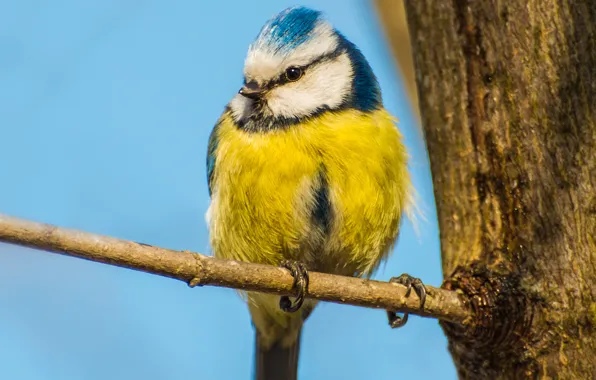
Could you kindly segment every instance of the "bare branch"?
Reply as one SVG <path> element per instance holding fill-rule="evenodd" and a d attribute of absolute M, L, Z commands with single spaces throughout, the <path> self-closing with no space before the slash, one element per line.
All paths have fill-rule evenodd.
<path fill-rule="evenodd" d="M 187 251 L 176 251 L 124 240 L 54 226 L 16 218 L 0 214 L 0 241 L 44 250 L 164 276 L 184 281 L 191 286 L 202 285 L 209 285 L 284 295 L 293 295 L 292 288 L 293 279 L 287 270 L 278 267 L 218 259 Z M 411 297 L 406 297 L 406 288 L 402 285 L 370 280 L 310 272 L 310 281 L 307 297 L 332 302 L 372 308 L 386 309 L 411 313 L 427 317 L 432 317 L 456 323 L 464 323 L 471 313 L 462 297 L 456 292 L 427 286 L 427 297 L 424 309 L 419 309 L 419 300 L 413 291 Z"/>

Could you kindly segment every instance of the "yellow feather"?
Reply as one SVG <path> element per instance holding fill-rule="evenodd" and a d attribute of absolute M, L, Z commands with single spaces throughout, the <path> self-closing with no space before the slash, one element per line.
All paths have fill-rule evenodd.
<path fill-rule="evenodd" d="M 338 249 L 338 260 L 361 274 L 369 274 L 386 255 L 397 235 L 401 214 L 411 201 L 412 195 L 407 166 L 407 152 L 391 116 L 385 109 L 366 114 L 353 109 L 323 115 L 298 125 L 265 133 L 245 132 L 236 127 L 229 115 L 224 115 L 219 127 L 211 218 L 212 245 L 216 256 L 224 258 L 277 265 L 283 258 L 301 258 L 285 256 L 300 248 L 301 241 L 309 231 L 310 211 L 314 202 L 311 186 L 321 165 L 325 166 L 334 213 L 333 227 L 326 245 L 329 250 Z"/>
<path fill-rule="evenodd" d="M 393 118 L 385 109 L 368 113 L 352 110 L 330 112 L 289 127 L 266 132 L 246 132 L 237 127 L 228 113 L 223 115 L 217 130 L 218 144 L 215 154 L 216 162 L 214 174 L 210 227 L 211 243 L 216 257 L 276 265 L 283 259 L 293 259 L 305 262 L 310 269 L 343 275 L 369 276 L 387 256 L 397 238 L 401 216 L 412 200 L 411 185 L 407 167 L 408 156 Z M 330 230 L 322 239 L 317 253 L 312 251 L 313 244 L 308 244 L 318 232 L 313 229 L 311 214 L 315 202 L 313 184 L 322 165 L 325 169 L 333 218 Z M 260 304 L 268 303 L 267 309 L 281 322 L 289 317 L 278 309 L 277 297 L 254 295 L 253 299 Z"/>

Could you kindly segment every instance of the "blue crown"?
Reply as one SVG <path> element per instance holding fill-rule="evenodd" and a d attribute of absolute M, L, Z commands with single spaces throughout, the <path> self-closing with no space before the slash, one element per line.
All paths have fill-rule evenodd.
<path fill-rule="evenodd" d="M 276 53 L 288 54 L 302 44 L 318 37 L 313 30 L 324 21 L 322 12 L 299 6 L 285 9 L 268 21 L 263 27 L 250 49 L 270 49 Z M 345 102 L 343 107 L 352 107 L 365 111 L 370 111 L 382 106 L 382 98 L 377 80 L 365 57 L 358 48 L 338 31 L 332 29 L 338 40 L 337 51 L 341 50 L 348 53 L 354 72 L 354 78 L 352 92 Z"/>
<path fill-rule="evenodd" d="M 318 22 L 322 20 L 322 13 L 302 6 L 298 6 L 285 9 L 278 14 L 264 25 L 256 39 L 254 45 L 264 46 L 271 48 L 275 51 L 287 51 L 292 50 L 313 38 L 312 33 Z"/>

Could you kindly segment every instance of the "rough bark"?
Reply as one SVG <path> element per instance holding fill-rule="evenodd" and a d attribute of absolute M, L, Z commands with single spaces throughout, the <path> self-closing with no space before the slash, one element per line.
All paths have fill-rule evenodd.
<path fill-rule="evenodd" d="M 559 0 L 455 1 L 410 0 L 405 2 L 413 50 L 421 114 L 430 157 L 439 220 L 445 288 L 460 290 L 470 296 L 478 319 L 462 328 L 442 322 L 459 376 L 466 379 L 555 378 L 560 379 L 590 379 L 596 374 L 596 0 L 580 0 L 572 2 Z"/>

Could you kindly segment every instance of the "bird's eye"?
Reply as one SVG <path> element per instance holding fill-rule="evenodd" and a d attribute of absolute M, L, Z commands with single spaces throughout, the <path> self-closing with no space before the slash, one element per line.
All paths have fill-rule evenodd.
<path fill-rule="evenodd" d="M 303 70 L 299 68 L 295 67 L 291 67 L 286 70 L 285 75 L 285 76 L 287 80 L 292 82 L 296 81 L 301 78 L 303 74 Z"/>

